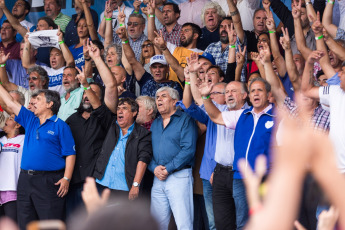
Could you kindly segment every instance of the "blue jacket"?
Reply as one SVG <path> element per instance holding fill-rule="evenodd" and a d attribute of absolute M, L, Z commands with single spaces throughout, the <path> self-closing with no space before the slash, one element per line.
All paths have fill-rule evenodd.
<path fill-rule="evenodd" d="M 234 140 L 234 146 L 235 152 L 233 168 L 234 166 L 234 179 L 242 179 L 241 175 L 238 168 L 238 162 L 240 158 L 245 158 L 251 167 L 254 168 L 255 162 L 257 156 L 263 154 L 267 157 L 267 161 L 269 164 L 269 155 L 272 131 L 274 130 L 274 123 L 275 125 L 274 117 L 272 113 L 273 107 L 268 112 L 261 115 L 254 130 L 254 117 L 252 113 L 253 106 L 251 108 L 244 110 L 239 119 L 236 125 Z"/>

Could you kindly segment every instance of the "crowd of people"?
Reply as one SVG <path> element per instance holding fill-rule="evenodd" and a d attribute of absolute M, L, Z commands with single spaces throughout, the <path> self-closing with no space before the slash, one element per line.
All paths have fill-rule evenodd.
<path fill-rule="evenodd" d="M 44 15 L 36 22 L 25 20 L 31 9 L 29 0 L 16 0 L 12 10 L 7 9 L 6 0 L 0 0 L 0 143 L 0 214 L 14 221 L 13 229 L 25 230 L 34 221 L 56 221 L 61 228 L 68 222 L 68 229 L 196 229 L 312 229 L 327 230 L 345 228 L 345 198 L 342 193 L 345 188 L 345 0 L 291 0 L 291 9 L 280 0 L 188 0 L 178 5 L 164 0 L 134 0 L 133 7 L 125 6 L 122 0 L 109 0 L 105 2 L 104 11 L 100 16 L 91 8 L 91 0 L 74 0 L 75 14 L 68 16 L 61 12 L 62 0 L 44 0 Z M 51 38 L 47 44 L 42 36 L 48 34 Z M 11 230 L 11 223 L 0 222 L 0 226 L 8 225 Z"/>

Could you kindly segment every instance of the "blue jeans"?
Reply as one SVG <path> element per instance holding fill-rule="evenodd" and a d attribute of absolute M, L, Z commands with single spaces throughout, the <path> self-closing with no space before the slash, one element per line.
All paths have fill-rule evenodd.
<path fill-rule="evenodd" d="M 151 212 L 153 216 L 157 221 L 160 226 L 160 230 L 167 230 L 170 221 L 171 213 L 173 213 L 175 219 L 176 225 L 179 230 L 188 229 L 188 230 L 193 229 L 194 212 L 193 208 L 193 184 L 192 169 L 184 169 L 168 176 L 167 180 L 161 181 L 156 177 L 154 179 L 151 195 Z"/>
<path fill-rule="evenodd" d="M 203 185 L 203 193 L 206 210 L 207 215 L 208 219 L 209 228 L 210 230 L 214 230 L 216 229 L 215 225 L 213 209 L 212 197 L 212 193 L 213 189 L 211 184 L 209 180 L 202 179 Z"/>
<path fill-rule="evenodd" d="M 248 219 L 248 207 L 246 195 L 246 191 L 242 179 L 233 179 L 233 196 L 235 204 L 236 212 L 236 220 L 237 230 L 238 230 L 242 229 L 245 225 Z"/>

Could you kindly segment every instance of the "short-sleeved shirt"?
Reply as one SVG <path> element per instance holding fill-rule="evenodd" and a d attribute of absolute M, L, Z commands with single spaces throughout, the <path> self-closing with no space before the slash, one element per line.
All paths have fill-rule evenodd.
<path fill-rule="evenodd" d="M 75 113 L 77 108 L 79 107 L 82 100 L 83 95 L 84 91 L 83 88 L 79 87 L 76 89 L 74 89 L 71 93 L 70 91 L 70 96 L 66 101 L 65 96 L 65 94 L 61 96 L 61 105 L 58 113 L 58 117 L 64 121 L 70 116 Z"/>
<path fill-rule="evenodd" d="M 68 16 L 60 12 L 56 18 L 54 20 L 55 24 L 59 25 L 61 30 L 61 31 L 65 33 L 66 28 L 68 24 L 71 20 L 71 17 Z"/>
<path fill-rule="evenodd" d="M 153 79 L 152 75 L 146 72 L 145 72 L 140 81 L 138 81 L 140 88 L 141 95 L 146 95 L 151 97 L 155 97 L 156 91 L 160 88 L 166 86 L 176 89 L 179 93 L 181 99 L 182 97 L 183 92 L 179 83 L 173 81 L 169 81 L 158 83 Z"/>
<path fill-rule="evenodd" d="M 333 143 L 335 148 L 338 166 L 343 174 L 345 171 L 345 124 L 344 120 L 345 116 L 345 93 L 343 89 L 341 89 L 339 85 L 332 85 L 330 86 L 320 87 L 319 90 L 320 103 L 329 106 L 331 116 L 330 117 L 330 131 L 329 136 Z"/>
<path fill-rule="evenodd" d="M 22 125 L 26 131 L 21 166 L 22 169 L 26 170 L 49 171 L 56 171 L 65 168 L 65 157 L 71 155 L 75 155 L 75 143 L 69 126 L 55 115 L 47 119 L 41 126 L 39 118 L 34 115 L 35 114 L 22 106 L 18 115 L 15 117 L 15 121 Z"/>

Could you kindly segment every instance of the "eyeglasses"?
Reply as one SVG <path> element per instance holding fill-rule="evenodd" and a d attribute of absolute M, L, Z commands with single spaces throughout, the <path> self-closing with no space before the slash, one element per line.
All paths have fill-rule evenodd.
<path fill-rule="evenodd" d="M 128 26 L 132 26 L 133 25 L 135 27 L 143 23 L 133 22 L 128 22 L 127 24 Z"/>
<path fill-rule="evenodd" d="M 27 79 L 28 81 L 33 80 L 34 81 L 38 79 L 38 77 L 28 77 Z"/>
<path fill-rule="evenodd" d="M 209 94 L 214 95 L 225 95 L 225 92 L 220 92 L 214 91 L 216 92 L 212 92 Z"/>
<path fill-rule="evenodd" d="M 147 47 L 148 48 L 154 46 L 151 44 L 144 44 L 140 47 L 144 48 Z"/>

